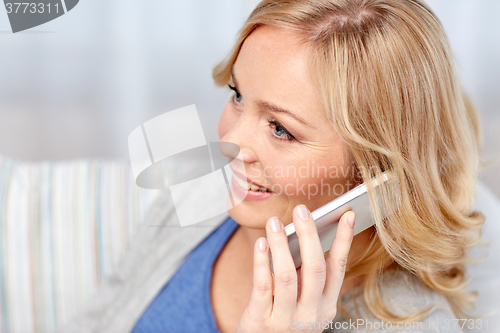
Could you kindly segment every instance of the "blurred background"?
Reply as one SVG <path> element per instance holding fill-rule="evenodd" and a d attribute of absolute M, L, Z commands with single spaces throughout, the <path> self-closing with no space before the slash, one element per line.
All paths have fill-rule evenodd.
<path fill-rule="evenodd" d="M 74 10 L 56 20 L 24 32 L 12 34 L 6 12 L 0 10 L 0 41 L 2 48 L 0 55 L 0 155 L 26 160 L 63 159 L 90 157 L 128 159 L 127 136 L 135 127 L 155 116 L 186 105 L 197 104 L 207 140 L 218 140 L 217 122 L 229 93 L 227 89 L 215 87 L 211 78 L 211 70 L 228 52 L 242 23 L 258 2 L 254 0 L 180 1 L 151 0 L 146 3 L 133 0 L 82 0 Z M 481 114 L 484 130 L 483 158 L 488 160 L 500 154 L 500 27 L 497 15 L 500 11 L 500 1 L 484 0 L 429 0 L 428 3 L 444 24 L 456 56 L 457 64 L 464 86 L 471 96 Z M 500 196 L 500 163 L 481 172 L 481 178 Z"/>

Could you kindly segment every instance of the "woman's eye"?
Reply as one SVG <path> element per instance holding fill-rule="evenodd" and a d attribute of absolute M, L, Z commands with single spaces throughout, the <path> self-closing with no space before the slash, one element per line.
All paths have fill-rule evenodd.
<path fill-rule="evenodd" d="M 234 96 L 233 98 L 235 103 L 241 103 L 242 99 L 242 96 L 236 88 L 228 84 L 229 88 L 234 91 Z"/>
<path fill-rule="evenodd" d="M 274 120 L 268 118 L 268 122 L 270 126 L 274 131 L 273 132 L 273 136 L 279 140 L 290 141 L 291 141 L 295 139 L 281 124 Z"/>
<path fill-rule="evenodd" d="M 237 103 L 241 103 L 242 98 L 241 94 L 237 91 L 235 91 L 234 98 L 235 102 Z"/>

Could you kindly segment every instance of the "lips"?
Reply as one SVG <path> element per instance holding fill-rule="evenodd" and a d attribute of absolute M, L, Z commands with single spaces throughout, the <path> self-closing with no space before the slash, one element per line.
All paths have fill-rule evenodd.
<path fill-rule="evenodd" d="M 243 182 L 248 185 L 250 184 L 242 180 L 237 180 L 238 178 L 234 173 L 231 179 L 231 189 L 233 194 L 238 198 L 244 201 L 260 201 L 265 200 L 274 196 L 274 192 L 267 192 L 247 190 L 241 187 L 238 182 Z"/>
<path fill-rule="evenodd" d="M 250 179 L 246 177 L 241 173 L 237 171 L 229 164 L 230 167 L 238 181 L 240 185 L 241 186 L 245 188 L 247 186 L 243 183 L 245 182 L 249 183 L 254 186 L 258 187 L 259 189 L 254 188 L 256 187 L 250 188 L 247 189 L 254 191 L 268 192 L 272 192 L 271 190 L 266 187 L 259 184 L 260 183 L 255 182 Z"/>

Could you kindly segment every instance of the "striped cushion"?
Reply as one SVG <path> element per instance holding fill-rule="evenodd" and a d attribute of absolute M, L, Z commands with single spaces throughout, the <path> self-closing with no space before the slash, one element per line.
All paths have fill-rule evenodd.
<path fill-rule="evenodd" d="M 52 332 L 61 324 L 82 310 L 101 282 L 116 266 L 122 252 L 128 248 L 131 237 L 160 191 L 142 189 L 135 185 L 129 163 L 125 161 L 111 161 L 82 159 L 57 162 L 21 162 L 0 156 L 0 331 L 4 333 L 13 332 Z"/>

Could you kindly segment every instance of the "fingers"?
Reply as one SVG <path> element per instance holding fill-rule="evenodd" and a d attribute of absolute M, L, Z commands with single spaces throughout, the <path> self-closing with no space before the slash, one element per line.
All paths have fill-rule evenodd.
<path fill-rule="evenodd" d="M 253 271 L 253 287 L 248 308 L 249 313 L 252 318 L 261 319 L 266 319 L 270 317 L 273 305 L 273 278 L 270 270 L 269 247 L 266 238 L 262 237 L 255 242 L 254 248 Z"/>
<path fill-rule="evenodd" d="M 298 238 L 302 263 L 301 270 L 301 289 L 299 301 L 302 307 L 309 309 L 316 309 L 323 293 L 326 279 L 326 265 L 324 253 L 322 249 L 316 225 L 309 211 L 305 205 L 299 205 L 295 207 L 293 214 L 293 220 Z"/>
<path fill-rule="evenodd" d="M 325 288 L 323 292 L 323 297 L 327 304 L 331 304 L 336 305 L 343 282 L 348 256 L 354 233 L 355 212 L 349 211 L 343 214 L 339 222 L 333 243 L 326 259 L 327 269 L 327 275 Z"/>
<path fill-rule="evenodd" d="M 274 303 L 272 316 L 279 318 L 291 318 L 295 311 L 297 299 L 297 275 L 294 263 L 288 245 L 288 240 L 282 222 L 276 217 L 271 217 L 266 224 L 266 233 L 272 256 L 274 275 Z"/>
<path fill-rule="evenodd" d="M 300 309 L 316 309 L 323 304 L 330 304 L 336 308 L 337 301 L 344 278 L 348 255 L 353 237 L 355 213 L 351 211 L 344 213 L 339 222 L 333 243 L 326 260 L 321 245 L 317 231 L 316 225 L 307 209 L 303 204 L 294 208 L 293 220 L 299 241 L 302 263 L 302 268 L 296 270 L 288 245 L 288 240 L 282 222 L 276 217 L 270 218 L 266 225 L 267 242 L 263 236 L 256 241 L 254 248 L 253 287 L 249 305 L 246 310 L 253 320 L 266 320 L 270 317 L 276 318 L 276 320 L 292 318 L 297 310 L 297 293 L 300 288 Z M 271 272 L 270 266 L 269 249 L 273 257 L 274 278 Z M 300 211 L 302 207 L 306 209 L 303 215 Z M 299 287 L 299 278 L 297 272 L 301 274 Z"/>

